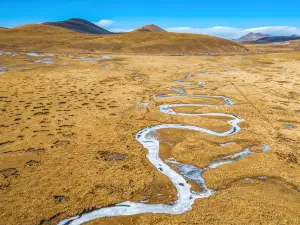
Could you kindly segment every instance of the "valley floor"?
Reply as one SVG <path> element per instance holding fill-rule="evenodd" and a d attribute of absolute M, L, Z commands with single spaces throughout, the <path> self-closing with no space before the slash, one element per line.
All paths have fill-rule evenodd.
<path fill-rule="evenodd" d="M 228 97 L 236 103 L 232 106 L 178 108 L 177 112 L 210 113 L 224 113 L 233 114 L 244 119 L 239 133 L 226 137 L 219 137 L 195 131 L 166 129 L 157 133 L 161 146 L 161 158 L 174 158 L 179 162 L 202 168 L 211 162 L 227 155 L 236 153 L 250 146 L 254 153 L 243 159 L 208 171 L 204 175 L 207 186 L 217 193 L 207 198 L 197 199 L 191 211 L 179 215 L 157 214 L 148 214 L 92 220 L 89 224 L 300 224 L 300 52 L 285 53 L 227 56 L 188 56 L 184 57 L 170 56 L 117 55 L 112 58 L 99 55 L 57 55 L 38 56 L 12 53 L 0 55 L 0 224 L 12 225 L 55 224 L 62 220 L 86 211 L 126 201 L 136 202 L 147 200 L 149 204 L 159 203 L 170 204 L 177 199 L 176 190 L 170 180 L 153 167 L 146 157 L 147 152 L 134 137 L 141 130 L 152 125 L 167 124 L 178 124 L 193 125 L 221 132 L 228 130 L 227 118 L 199 117 L 183 117 L 160 113 L 158 105 L 168 103 L 212 103 L 204 100 L 185 98 L 180 99 L 156 98 L 162 94 L 178 94 L 166 88 L 175 85 L 174 81 L 188 74 L 196 75 L 185 81 L 193 83 L 205 82 L 202 88 L 185 87 L 186 93 L 192 95 L 220 95 Z M 270 145 L 270 151 L 262 152 L 261 145 Z M 197 190 L 197 186 L 193 184 L 192 189 Z M 219 144 L 234 142 L 224 146 Z M 265 179 L 254 179 L 261 176 Z"/>

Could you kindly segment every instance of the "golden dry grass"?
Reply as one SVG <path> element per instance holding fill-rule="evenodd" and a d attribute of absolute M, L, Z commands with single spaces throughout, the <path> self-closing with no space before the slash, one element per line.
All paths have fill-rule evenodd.
<path fill-rule="evenodd" d="M 92 35 L 73 32 L 61 28 L 44 25 L 25 25 L 17 28 L 0 30 L 0 48 L 5 49 L 31 50 L 40 51 L 54 51 L 58 50 L 63 51 L 92 52 L 105 52 L 128 53 L 134 53 L 167 54 L 171 53 L 186 54 L 213 53 L 241 53 L 246 52 L 246 48 L 235 43 L 221 38 L 203 35 L 190 34 L 164 33 L 132 32 L 120 34 L 108 35 Z"/>
<path fill-rule="evenodd" d="M 254 53 L 258 52 L 263 53 L 271 53 L 288 52 L 299 51 L 300 49 L 300 40 L 293 40 L 295 41 L 277 42 L 270 43 L 264 44 L 244 44 L 244 45 L 250 52 Z"/>
<path fill-rule="evenodd" d="M 209 112 L 232 113 L 245 119 L 240 132 L 230 137 L 216 137 L 197 132 L 165 130 L 159 134 L 162 140 L 162 151 L 167 146 L 174 146 L 162 153 L 167 157 L 173 156 L 178 161 L 201 167 L 223 155 L 235 153 L 248 146 L 252 146 L 256 153 L 242 160 L 204 173 L 208 187 L 218 190 L 214 196 L 198 200 L 191 211 L 181 215 L 155 215 L 151 214 L 95 220 L 87 224 L 299 224 L 300 151 L 299 147 L 300 133 L 300 97 L 299 93 L 300 81 L 299 52 L 288 53 L 238 56 L 201 57 L 175 57 L 135 55 L 119 55 L 120 60 L 100 62 L 87 62 L 62 56 L 53 57 L 55 64 L 51 65 L 36 64 L 32 61 L 37 58 L 20 55 L 14 56 L 9 55 L 1 56 L 1 63 L 8 66 L 27 65 L 26 69 L 11 71 L 0 76 L 0 192 L 0 222 L 6 225 L 56 224 L 60 220 L 77 214 L 92 208 L 105 206 L 125 201 L 137 201 L 149 199 L 153 202 L 169 203 L 177 196 L 172 184 L 166 177 L 154 169 L 146 157 L 146 151 L 135 139 L 135 133 L 148 126 L 165 123 L 191 124 L 217 130 L 226 128 L 224 119 L 176 117 L 160 113 L 156 105 L 170 101 L 153 98 L 153 96 L 167 92 L 166 87 L 174 85 L 173 81 L 188 73 L 200 75 L 189 79 L 190 82 L 204 81 L 207 85 L 200 89 L 186 88 L 187 93 L 193 94 L 225 95 L 236 102 L 232 107 L 205 107 L 193 110 L 200 112 Z M 240 179 L 254 176 L 268 176 L 268 179 L 247 181 Z M 270 144 L 271 151 L 263 153 L 259 150 L 262 144 Z M 150 102 L 149 107 L 145 109 L 136 107 L 140 102 Z M 224 148 L 218 145 L 225 142 L 238 143 Z M 283 129 L 284 124 L 295 125 L 295 129 Z M 108 160 L 116 156 L 122 159 L 115 161 Z M 68 62 L 68 66 L 59 66 L 63 62 Z M 56 196 L 63 196 L 64 200 L 59 200 Z M 105 65 L 107 69 L 98 69 Z M 194 102 L 188 98 L 185 102 Z"/>
<path fill-rule="evenodd" d="M 131 32 L 167 32 L 167 31 L 153 24 L 148 24 L 150 25 L 146 25 L 139 28 Z"/>

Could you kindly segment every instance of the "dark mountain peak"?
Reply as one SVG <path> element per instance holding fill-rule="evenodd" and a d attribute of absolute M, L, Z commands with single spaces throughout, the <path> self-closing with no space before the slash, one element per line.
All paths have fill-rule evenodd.
<path fill-rule="evenodd" d="M 64 21 L 54 22 L 46 22 L 42 24 L 46 25 L 55 26 L 71 30 L 77 32 L 93 34 L 110 34 L 112 33 L 100 27 L 95 24 L 83 19 L 79 18 L 71 18 L 69 19 Z"/>
<path fill-rule="evenodd" d="M 89 21 L 79 18 L 71 18 L 65 21 L 71 21 L 69 20 L 76 21 L 87 21 L 87 22 Z"/>
<path fill-rule="evenodd" d="M 77 23 L 90 24 L 94 24 L 84 19 L 78 18 L 71 18 L 65 21 L 60 21 L 63 22 L 73 22 Z"/>

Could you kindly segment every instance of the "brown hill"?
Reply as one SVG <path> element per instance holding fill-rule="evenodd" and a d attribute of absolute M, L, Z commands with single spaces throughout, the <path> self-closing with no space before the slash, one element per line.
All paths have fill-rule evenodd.
<path fill-rule="evenodd" d="M 151 25 L 146 25 L 139 28 L 133 31 L 134 32 L 167 32 L 167 31 L 153 24 L 149 24 Z"/>
<path fill-rule="evenodd" d="M 92 34 L 111 34 L 111 32 L 100 27 L 86 20 L 77 18 L 72 18 L 70 19 L 65 21 L 53 22 L 46 22 L 42 24 L 47 25 L 59 27 L 71 30 L 76 32 Z"/>
<path fill-rule="evenodd" d="M 95 35 L 73 32 L 62 28 L 39 24 L 27 25 L 10 29 L 6 29 L 0 30 L 0 49 L 9 50 L 39 51 L 52 52 L 60 51 L 71 52 L 105 52 L 128 53 L 172 54 L 188 54 L 211 53 L 215 53 L 244 52 L 248 50 L 244 47 L 231 41 L 216 37 L 204 35 L 171 33 L 167 32 L 156 33 L 140 32 L 132 32 L 120 34 L 102 35 Z"/>

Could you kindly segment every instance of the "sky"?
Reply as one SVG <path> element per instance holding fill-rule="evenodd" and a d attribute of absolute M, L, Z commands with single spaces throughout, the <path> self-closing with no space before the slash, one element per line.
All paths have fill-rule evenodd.
<path fill-rule="evenodd" d="M 250 0 L 246 1 L 240 0 L 208 0 L 204 1 L 200 0 L 153 0 L 149 1 L 143 0 L 84 0 L 53 0 L 49 1 L 41 0 L 0 0 L 0 26 L 9 28 L 29 23 L 39 23 L 65 20 L 71 18 L 80 18 L 88 20 L 97 24 L 108 30 L 115 31 L 129 31 L 147 24 L 155 24 L 169 31 L 177 32 L 198 33 L 219 36 L 226 38 L 236 38 L 241 36 L 250 32 L 258 32 L 267 33 L 273 35 L 290 35 L 295 34 L 300 35 L 300 0 L 288 0 L 284 1 L 274 0 Z"/>

